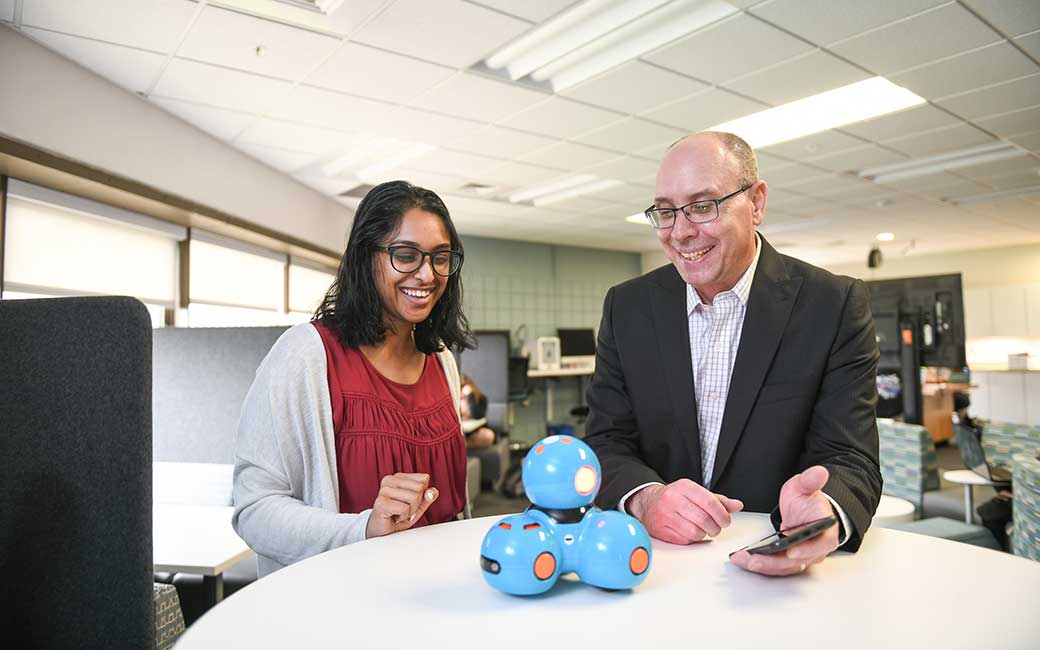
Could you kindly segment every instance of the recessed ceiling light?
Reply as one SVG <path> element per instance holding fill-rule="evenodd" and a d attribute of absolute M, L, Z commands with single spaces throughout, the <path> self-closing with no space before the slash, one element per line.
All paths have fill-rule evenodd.
<path fill-rule="evenodd" d="M 888 232 L 883 232 L 876 235 L 876 239 L 881 242 L 894 241 L 895 237 L 894 233 Z"/>
<path fill-rule="evenodd" d="M 732 132 L 740 136 L 755 148 L 768 146 L 898 111 L 925 103 L 924 99 L 882 77 L 876 77 L 808 97 L 714 126 L 708 130 Z"/>
<path fill-rule="evenodd" d="M 865 169 L 857 173 L 860 177 L 881 184 L 949 171 L 991 162 L 999 161 L 1028 155 L 1027 151 L 1007 142 L 996 142 L 931 156 Z"/>
<path fill-rule="evenodd" d="M 504 75 L 514 81 L 526 78 L 536 83 L 549 84 L 554 91 L 562 90 L 677 39 L 738 11 L 733 5 L 716 0 L 586 0 L 563 12 L 517 39 L 484 60 L 482 68 Z"/>

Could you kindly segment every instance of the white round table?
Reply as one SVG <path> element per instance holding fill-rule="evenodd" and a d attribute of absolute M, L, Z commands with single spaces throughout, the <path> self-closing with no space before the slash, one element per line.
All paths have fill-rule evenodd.
<path fill-rule="evenodd" d="M 497 516 L 421 528 L 340 548 L 287 567 L 233 594 L 193 624 L 177 645 L 178 650 L 202 648 L 420 648 L 629 649 L 638 648 L 834 648 L 941 647 L 945 650 L 987 647 L 1036 648 L 1040 633 L 1040 617 L 1033 615 L 1040 598 L 1040 563 L 973 546 L 889 529 L 871 529 L 858 554 L 837 553 L 798 577 L 772 578 L 744 572 L 727 560 L 728 553 L 771 532 L 767 515 L 739 513 L 718 540 L 683 547 L 655 541 L 653 563 L 647 580 L 633 591 L 608 592 L 567 580 L 539 597 L 513 597 L 487 587 L 478 568 L 479 548 L 485 533 Z M 959 617 L 955 624 L 935 614 L 971 602 L 972 615 Z"/>
<path fill-rule="evenodd" d="M 965 486 L 964 487 L 964 497 L 965 523 L 973 524 L 973 515 L 974 511 L 973 500 L 973 486 L 994 486 L 998 484 L 988 479 L 969 469 L 962 469 L 960 470 L 951 470 L 943 472 L 943 478 L 947 481 Z"/>
<path fill-rule="evenodd" d="M 914 521 L 915 511 L 915 507 L 913 503 L 907 500 L 887 495 L 882 495 L 880 501 L 879 505 L 872 519 L 871 523 L 872 527 L 889 527 L 896 524 Z"/>

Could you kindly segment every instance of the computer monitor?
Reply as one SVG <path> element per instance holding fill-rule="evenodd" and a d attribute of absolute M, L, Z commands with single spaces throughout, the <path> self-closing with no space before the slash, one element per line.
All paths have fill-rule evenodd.
<path fill-rule="evenodd" d="M 565 367 L 574 367 L 593 366 L 595 362 L 596 344 L 594 331 L 590 328 L 574 329 L 558 328 L 557 333 L 560 343 L 561 364 Z"/>
<path fill-rule="evenodd" d="M 872 310 L 881 358 L 880 367 L 899 367 L 900 361 L 901 327 L 908 322 L 916 323 L 916 337 L 920 351 L 921 366 L 943 367 L 961 370 L 966 366 L 964 315 L 961 274 L 950 274 L 875 281 L 868 282 Z"/>

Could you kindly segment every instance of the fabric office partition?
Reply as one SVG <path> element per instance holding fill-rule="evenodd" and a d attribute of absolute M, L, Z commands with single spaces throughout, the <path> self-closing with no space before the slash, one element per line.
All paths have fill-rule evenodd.
<path fill-rule="evenodd" d="M 0 495 L 0 593 L 0 644 L 9 647 L 58 648 L 143 648 L 154 647 L 151 494 L 151 322 L 145 306 L 135 299 L 107 297 L 0 301 L 0 472 L 4 483 Z"/>

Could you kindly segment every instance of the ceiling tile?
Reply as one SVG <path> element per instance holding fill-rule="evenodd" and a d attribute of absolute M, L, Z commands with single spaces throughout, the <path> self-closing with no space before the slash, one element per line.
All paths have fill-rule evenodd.
<path fill-rule="evenodd" d="M 327 61 L 306 79 L 307 84 L 395 103 L 407 103 L 421 93 L 455 74 L 454 69 L 348 41 Z"/>
<path fill-rule="evenodd" d="M 1009 140 L 1022 147 L 1035 152 L 1040 152 L 1040 130 L 1029 133 L 1022 134 L 1008 138 Z"/>
<path fill-rule="evenodd" d="M 132 92 L 146 92 L 155 81 L 165 60 L 164 56 L 155 53 L 83 38 L 32 28 L 23 28 L 25 33 L 46 47 L 118 85 Z"/>
<path fill-rule="evenodd" d="M 687 75 L 714 83 L 725 82 L 781 60 L 787 59 L 811 49 L 810 45 L 747 14 L 739 14 L 683 38 L 642 58 Z"/>
<path fill-rule="evenodd" d="M 667 124 L 692 132 L 703 130 L 731 120 L 761 111 L 768 107 L 762 103 L 744 98 L 725 90 L 714 88 L 651 110 L 642 115 L 648 119 Z"/>
<path fill-rule="evenodd" d="M 1040 104 L 1040 73 L 980 89 L 976 91 L 955 95 L 937 100 L 937 104 L 966 119 L 979 118 L 1022 109 Z"/>
<path fill-rule="evenodd" d="M 351 35 L 362 25 L 380 13 L 387 5 L 387 0 L 349 0 L 348 2 L 344 2 L 330 15 L 324 16 L 327 22 L 336 33 L 347 36 Z"/>
<path fill-rule="evenodd" d="M 110 0 L 106 2 L 69 2 L 65 0 L 28 0 L 23 2 L 22 25 L 42 28 L 166 54 L 170 52 L 189 23 L 197 7 L 196 3 L 185 0 L 152 0 L 148 2 L 137 0 Z"/>
<path fill-rule="evenodd" d="M 548 147 L 531 152 L 517 158 L 522 161 L 561 169 L 576 170 L 605 162 L 616 157 L 617 153 L 598 148 L 569 142 L 560 142 Z"/>
<path fill-rule="evenodd" d="M 957 175 L 985 182 L 1009 176 L 1022 176 L 1031 177 L 1031 184 L 1040 185 L 1040 175 L 1038 171 L 1040 167 L 1040 160 L 1036 157 L 1030 155 L 1006 160 L 977 165 L 967 168 L 957 170 Z"/>
<path fill-rule="evenodd" d="M 1040 105 L 1032 107 L 976 120 L 976 125 L 1002 137 L 1012 136 L 1037 130 L 1040 126 Z"/>
<path fill-rule="evenodd" d="M 562 95 L 624 113 L 638 113 L 705 89 L 706 85 L 682 75 L 636 59 L 564 91 Z"/>
<path fill-rule="evenodd" d="M 161 97 L 153 95 L 148 100 L 166 111 L 221 140 L 230 141 L 250 123 L 254 116 L 248 114 L 214 107 L 196 103 Z"/>
<path fill-rule="evenodd" d="M 861 0 L 776 0 L 753 6 L 749 12 L 774 24 L 820 45 L 825 45 L 889 23 L 943 3 L 948 0 L 901 0 L 897 2 L 865 2 Z"/>
<path fill-rule="evenodd" d="M 392 121 L 389 113 L 394 107 L 389 104 L 306 86 L 297 86 L 284 97 L 276 103 L 269 113 L 272 118 L 301 123 L 307 125 L 343 131 L 382 130 Z"/>
<path fill-rule="evenodd" d="M 158 95 L 252 113 L 263 113 L 275 99 L 287 92 L 291 85 L 287 82 L 201 63 L 175 58 L 169 64 L 153 92 Z"/>
<path fill-rule="evenodd" d="M 656 175 L 658 165 L 656 161 L 630 156 L 622 156 L 610 161 L 590 168 L 585 171 L 603 178 L 620 180 L 628 183 L 641 184 L 643 180 Z"/>
<path fill-rule="evenodd" d="M 518 159 L 525 154 L 552 144 L 558 140 L 525 132 L 492 125 L 452 140 L 447 144 L 450 148 L 504 158 Z"/>
<path fill-rule="evenodd" d="M 1040 58 L 1040 30 L 1026 35 L 1016 38 L 1014 43 L 1023 49 L 1035 58 Z"/>
<path fill-rule="evenodd" d="M 177 51 L 178 56 L 273 77 L 296 81 L 334 52 L 340 43 L 339 39 L 213 6 L 206 6 Z"/>
<path fill-rule="evenodd" d="M 486 8 L 458 0 L 445 0 L 441 2 L 429 2 L 425 0 L 400 0 L 352 35 L 352 40 L 449 66 L 463 68 L 470 66 L 531 28 L 530 23 Z"/>
<path fill-rule="evenodd" d="M 857 138 L 836 130 L 830 130 L 762 148 L 770 153 L 782 156 L 797 161 L 803 161 L 811 157 L 817 157 L 863 146 L 864 142 Z"/>
<path fill-rule="evenodd" d="M 387 180 L 404 179 L 413 184 L 433 191 L 440 195 L 450 211 L 452 207 L 453 200 L 449 195 L 453 192 L 459 192 L 461 186 L 467 182 L 465 179 L 451 175 L 405 167 L 392 170 L 392 176 Z"/>
<path fill-rule="evenodd" d="M 557 14 L 572 5 L 576 4 L 578 0 L 526 0 L 520 3 L 513 0 L 474 0 L 474 3 L 535 23 L 539 23 Z"/>
<path fill-rule="evenodd" d="M 872 141 L 880 141 L 902 136 L 911 135 L 921 131 L 931 130 L 945 126 L 951 126 L 961 122 L 946 112 L 928 104 L 855 124 L 843 126 L 842 130 Z"/>
<path fill-rule="evenodd" d="M 506 120 L 503 125 L 535 133 L 565 138 L 571 138 L 605 125 L 618 119 L 619 113 L 596 108 L 559 97 L 553 96 L 548 100 Z"/>
<path fill-rule="evenodd" d="M 389 121 L 381 130 L 387 134 L 406 141 L 423 142 L 444 147 L 460 138 L 477 133 L 486 126 L 484 123 L 452 117 L 411 108 L 402 108 L 394 112 Z M 505 158 L 506 156 L 495 155 L 495 157 Z"/>
<path fill-rule="evenodd" d="M 777 187 L 796 186 L 804 182 L 816 180 L 830 175 L 829 172 L 804 165 L 798 164 L 789 164 L 766 173 L 760 169 L 759 178 L 766 181 L 770 188 Z"/>
<path fill-rule="evenodd" d="M 942 172 L 911 178 L 907 178 L 878 184 L 879 186 L 916 195 L 922 195 L 939 190 L 945 190 L 968 182 L 964 178 L 948 172 Z M 901 200 L 900 205 L 906 203 Z"/>
<path fill-rule="evenodd" d="M 844 86 L 867 78 L 871 75 L 825 52 L 817 50 L 760 70 L 723 84 L 726 88 L 769 104 L 778 105 Z"/>
<path fill-rule="evenodd" d="M 431 172 L 440 172 L 449 171 L 453 175 L 469 179 L 478 180 L 482 179 L 485 171 L 500 166 L 503 161 L 497 159 L 461 152 L 437 149 L 419 158 L 409 161 L 408 166 L 414 169 Z"/>
<path fill-rule="evenodd" d="M 971 125 L 961 124 L 931 131 L 884 141 L 886 147 L 899 151 L 913 157 L 922 157 L 944 152 L 956 150 L 993 141 L 992 137 Z"/>
<path fill-rule="evenodd" d="M 637 118 L 626 118 L 595 131 L 582 136 L 576 140 L 587 144 L 610 149 L 622 153 L 628 153 L 637 149 L 657 146 L 663 149 L 688 133 L 684 130 L 681 130 L 656 124 Z"/>
<path fill-rule="evenodd" d="M 306 153 L 325 155 L 339 155 L 346 152 L 352 145 L 356 145 L 360 140 L 360 136 L 352 134 L 265 118 L 256 121 L 244 132 L 236 138 L 235 144 L 244 143 L 261 145 Z"/>
<path fill-rule="evenodd" d="M 482 179 L 495 183 L 515 187 L 521 187 L 545 183 L 562 177 L 565 173 L 558 170 L 520 162 L 512 162 L 489 170 L 482 173 Z"/>
<path fill-rule="evenodd" d="M 1030 0 L 1011 1 L 1007 0 L 960 0 L 1005 34 L 1012 37 L 1036 30 L 1040 30 L 1040 3 Z"/>
<path fill-rule="evenodd" d="M 898 162 L 906 159 L 905 155 L 899 154 L 874 144 L 864 146 L 820 157 L 809 158 L 811 164 L 838 172 L 855 171 L 870 167 Z"/>
<path fill-rule="evenodd" d="M 940 97 L 973 90 L 977 88 L 1039 72 L 1040 68 L 1026 56 L 1005 41 L 991 45 L 889 77 L 892 82 L 930 100 Z"/>
<path fill-rule="evenodd" d="M 265 146 L 244 143 L 240 143 L 234 146 L 242 151 L 279 171 L 291 173 L 301 169 L 311 164 L 317 160 L 317 156 L 313 154 Z"/>
<path fill-rule="evenodd" d="M 598 198 L 626 205 L 633 210 L 629 214 L 643 211 L 652 201 L 654 190 L 652 185 L 626 183 L 603 189 L 593 195 Z"/>
<path fill-rule="evenodd" d="M 880 75 L 885 75 L 929 62 L 1001 40 L 999 35 L 958 4 L 951 3 L 895 23 L 831 45 L 830 50 Z"/>
<path fill-rule="evenodd" d="M 14 16 L 15 0 L 0 0 L 0 21 L 7 22 L 13 22 Z"/>
<path fill-rule="evenodd" d="M 514 84 L 469 73 L 459 73 L 424 94 L 414 97 L 410 104 L 428 110 L 486 122 L 496 122 L 545 100 L 550 96 L 545 93 L 525 88 Z"/>

